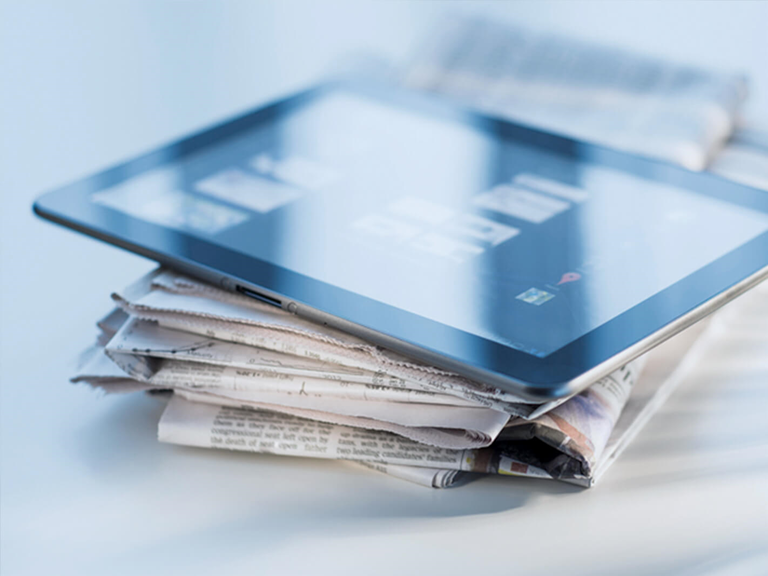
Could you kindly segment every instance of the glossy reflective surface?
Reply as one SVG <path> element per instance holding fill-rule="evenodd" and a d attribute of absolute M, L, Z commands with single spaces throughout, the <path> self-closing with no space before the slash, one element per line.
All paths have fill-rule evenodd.
<path fill-rule="evenodd" d="M 314 91 L 123 166 L 43 200 L 42 207 L 135 244 L 225 272 L 322 311 L 483 368 L 532 382 L 563 381 L 597 364 L 767 264 L 768 217 L 765 199 L 742 187 L 645 160 L 472 115 L 421 98 L 366 89 L 328 88 Z"/>

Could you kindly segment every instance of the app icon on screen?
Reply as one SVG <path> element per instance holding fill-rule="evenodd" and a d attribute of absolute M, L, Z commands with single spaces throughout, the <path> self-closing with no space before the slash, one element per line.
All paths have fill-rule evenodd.
<path fill-rule="evenodd" d="M 532 287 L 524 292 L 516 296 L 516 299 L 538 306 L 539 306 L 555 297 L 555 295 L 545 291 Z"/>

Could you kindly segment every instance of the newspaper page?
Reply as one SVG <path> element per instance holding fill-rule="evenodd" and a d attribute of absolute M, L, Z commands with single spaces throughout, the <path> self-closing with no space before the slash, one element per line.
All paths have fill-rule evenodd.
<path fill-rule="evenodd" d="M 734 129 L 737 114 L 746 95 L 746 79 L 741 75 L 712 72 L 548 33 L 534 31 L 483 19 L 457 16 L 443 18 L 425 45 L 415 54 L 402 74 L 402 83 L 411 88 L 435 92 L 486 112 L 612 147 L 664 159 L 694 170 L 702 170 Z"/>
<path fill-rule="evenodd" d="M 450 449 L 426 445 L 389 432 L 378 430 L 365 430 L 295 417 L 287 414 L 197 402 L 174 394 L 161 418 L 158 429 L 158 437 L 160 441 L 204 448 L 215 448 L 293 456 L 362 461 L 388 465 L 426 467 L 447 470 L 553 478 L 544 469 L 523 461 L 529 454 L 518 449 L 514 443 L 479 449 Z"/>
<path fill-rule="evenodd" d="M 604 402 L 607 397 L 622 398 L 628 393 L 617 388 L 634 386 L 637 371 L 627 370 L 627 378 L 613 383 L 614 389 L 583 395 L 577 409 L 564 409 L 573 399 L 556 408 L 567 417 L 543 419 L 530 429 L 534 432 L 528 437 L 501 437 L 489 448 L 457 450 L 430 447 L 381 431 L 362 430 L 313 422 L 242 408 L 201 404 L 176 396 L 170 402 L 160 422 L 158 436 L 161 441 L 195 446 L 308 457 L 330 458 L 361 461 L 380 466 L 382 472 L 388 465 L 557 479 L 588 487 L 594 483 L 594 469 L 600 469 L 600 458 L 614 458 L 619 439 L 612 435 L 599 452 L 593 452 L 588 466 L 583 466 L 588 450 L 597 445 L 590 442 L 577 447 L 582 435 L 578 428 L 589 431 L 591 410 L 582 408 L 590 402 L 593 410 L 598 403 L 614 415 L 621 401 L 606 408 Z M 644 411 L 640 409 L 622 413 L 614 429 L 626 434 Z M 637 403 L 649 405 L 658 391 L 663 389 L 658 377 L 667 372 L 657 369 L 657 378 L 651 382 L 652 393 L 642 392 Z M 687 349 L 698 333 L 684 334 L 673 339 L 676 353 Z M 568 438 L 561 447 L 553 446 L 554 432 Z M 572 464 L 563 463 L 567 458 Z"/>
<path fill-rule="evenodd" d="M 188 400 L 197 398 L 187 396 L 187 400 L 175 396 L 161 420 L 159 436 L 160 440 L 205 447 L 217 447 L 288 455 L 357 460 L 386 465 L 427 467 L 448 470 L 523 475 L 546 478 L 579 479 L 583 476 L 581 469 L 565 466 L 559 474 L 553 474 L 547 470 L 551 455 L 558 447 L 550 446 L 542 450 L 552 419 L 540 424 L 537 435 L 524 439 L 500 440 L 487 449 L 454 450 L 429 447 L 385 432 L 357 431 L 351 428 L 327 426 L 323 450 L 317 450 L 318 432 L 301 436 L 292 435 L 298 422 L 294 420 L 280 420 L 277 416 L 259 411 L 227 406 L 198 406 Z M 607 393 L 586 394 L 580 405 L 593 404 L 592 410 L 570 410 L 571 425 L 562 418 L 556 420 L 559 432 L 565 430 L 578 440 L 583 440 L 586 436 L 578 431 L 579 427 L 588 432 L 590 427 L 601 428 L 594 420 L 588 420 L 597 403 L 603 404 Z M 591 440 L 580 449 L 575 446 L 577 440 L 563 441 L 563 447 L 573 453 L 580 454 L 593 447 Z M 626 370 L 626 377 L 615 383 L 615 387 L 629 387 L 636 377 L 638 371 Z M 266 439 L 277 443 L 266 443 L 260 431 L 265 426 L 274 433 Z M 611 394 L 624 398 L 625 391 L 611 390 Z M 562 409 L 575 399 L 571 399 L 552 412 Z M 216 426 L 217 423 L 231 422 L 225 426 Z M 306 424 L 305 431 L 309 431 L 310 425 Z M 236 420 L 241 424 L 232 424 Z"/>
<path fill-rule="evenodd" d="M 151 385 L 129 378 L 122 369 L 113 362 L 105 355 L 103 346 L 100 342 L 106 338 L 103 330 L 97 340 L 96 344 L 88 348 L 80 354 L 77 363 L 77 374 L 69 380 L 74 383 L 85 382 L 97 389 L 109 394 L 147 391 L 153 389 Z"/>
<path fill-rule="evenodd" d="M 176 384 L 172 386 L 152 384 L 151 379 L 142 381 L 127 378 L 124 373 L 114 375 L 114 368 L 107 365 L 112 363 L 103 353 L 97 356 L 71 380 L 75 383 L 84 382 L 107 393 L 149 390 L 173 390 L 176 396 L 185 398 L 196 403 L 273 412 L 288 416 L 314 420 L 325 423 L 374 431 L 386 431 L 425 445 L 461 449 L 488 446 L 502 429 L 509 417 L 505 414 L 496 412 L 496 420 L 490 420 L 485 413 L 479 417 L 472 413 L 457 414 L 458 419 L 447 422 L 436 418 L 444 418 L 450 414 L 436 414 L 416 415 L 421 421 L 436 422 L 446 426 L 412 426 L 390 421 L 403 419 L 400 413 L 391 418 L 387 403 L 382 403 L 381 411 L 387 419 L 379 419 L 345 414 L 335 406 L 333 412 L 326 412 L 316 409 L 256 401 L 241 392 L 199 388 Z M 407 406 L 428 411 L 429 406 L 413 404 Z M 464 424 L 468 428 L 458 428 Z"/>
<path fill-rule="evenodd" d="M 435 428 L 453 431 L 452 436 L 459 430 L 482 444 L 491 444 L 510 417 L 505 413 L 481 407 L 461 407 L 430 404 L 373 401 L 345 398 L 276 393 L 248 390 L 246 385 L 254 380 L 248 375 L 238 375 L 238 370 L 225 367 L 214 367 L 216 371 L 209 371 L 206 365 L 165 361 L 157 373 L 147 380 L 156 387 L 166 389 L 181 389 L 202 394 L 217 399 L 228 399 L 242 404 L 269 405 L 275 410 L 282 408 L 294 408 L 389 423 L 410 428 Z M 195 374 L 203 380 L 196 378 L 190 374 Z M 217 386 L 209 386 L 212 381 Z M 236 387 L 239 382 L 241 389 Z"/>
<path fill-rule="evenodd" d="M 519 418 L 502 431 L 500 423 L 483 441 L 476 441 L 481 434 L 478 430 L 472 431 L 473 441 L 462 443 L 452 434 L 448 443 L 438 435 L 442 430 L 425 439 L 425 429 L 416 430 L 393 427 L 377 422 L 366 422 L 362 425 L 351 419 L 341 420 L 326 414 L 308 411 L 293 411 L 288 407 L 256 402 L 240 394 L 222 394 L 207 388 L 184 385 L 182 381 L 162 382 L 154 387 L 174 389 L 182 397 L 198 402 L 236 407 L 272 410 L 332 423 L 338 423 L 374 429 L 384 429 L 414 440 L 442 446 L 467 448 L 488 445 L 493 438 L 498 438 L 497 443 L 514 441 L 517 446 L 515 457 L 518 465 L 529 464 L 534 461 L 552 477 L 561 477 L 578 472 L 587 476 L 593 461 L 599 454 L 621 408 L 638 377 L 641 366 L 635 363 L 629 365 L 543 416 L 530 423 Z M 82 373 L 74 381 L 88 381 L 107 390 L 114 386 L 117 379 L 124 388 L 125 373 L 114 365 L 102 354 L 92 366 L 84 368 Z M 451 408 L 445 415 L 447 428 L 474 424 L 464 418 L 460 408 Z M 544 463 L 540 455 L 542 442 L 563 453 L 555 463 Z M 514 428 L 525 429 L 527 434 L 521 434 Z M 388 461 L 380 461 L 381 464 L 394 464 Z"/>
<path fill-rule="evenodd" d="M 392 433 L 378 430 L 364 430 L 317 421 L 274 412 L 194 402 L 174 393 L 159 423 L 158 437 L 161 441 L 208 448 L 219 448 L 284 455 L 380 462 L 387 464 L 458 470 L 473 470 L 474 455 L 478 450 L 459 450 L 429 446 Z"/>

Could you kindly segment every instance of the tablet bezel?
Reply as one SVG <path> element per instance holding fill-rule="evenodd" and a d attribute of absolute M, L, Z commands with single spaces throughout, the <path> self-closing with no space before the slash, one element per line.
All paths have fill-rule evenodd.
<path fill-rule="evenodd" d="M 504 138 L 537 147 L 571 158 L 677 186 L 768 214 L 768 194 L 707 173 L 695 173 L 672 165 L 547 133 L 533 128 L 480 115 L 435 98 L 378 86 L 333 83 L 314 88 L 218 125 L 44 195 L 33 206 L 38 215 L 233 290 L 239 285 L 278 300 L 283 308 L 320 322 L 328 323 L 417 358 L 493 384 L 535 401 L 572 394 L 688 325 L 768 275 L 768 231 L 547 356 L 541 358 L 425 318 L 174 229 L 146 222 L 89 201 L 91 194 L 204 149 L 306 105 L 330 91 L 349 91 L 451 122 L 462 122 Z"/>

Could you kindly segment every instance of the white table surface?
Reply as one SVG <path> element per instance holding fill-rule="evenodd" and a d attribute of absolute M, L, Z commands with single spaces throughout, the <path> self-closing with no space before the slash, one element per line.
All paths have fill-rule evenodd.
<path fill-rule="evenodd" d="M 70 361 L 94 337 L 94 321 L 109 308 L 108 294 L 152 267 L 150 262 L 34 218 L 29 207 L 37 194 L 313 81 L 350 49 L 368 49 L 392 58 L 404 55 L 432 17 L 447 7 L 438 3 L 390 3 L 54 2 L 3 2 L 0 8 L 0 231 L 2 258 L 0 325 L 0 574 L 385 574 L 398 573 L 717 574 L 768 574 L 768 373 L 758 372 L 749 380 L 703 369 L 675 394 L 598 486 L 590 491 L 548 482 L 490 477 L 453 490 L 430 490 L 341 463 L 198 450 L 159 444 L 154 437 L 162 403 L 148 396 L 99 397 L 87 388 L 69 385 Z M 767 3 L 523 3 L 486 5 L 450 3 L 450 8 L 491 11 L 494 15 L 691 62 L 745 70 L 753 76 L 753 97 L 747 113 L 762 120 L 768 117 Z"/>

